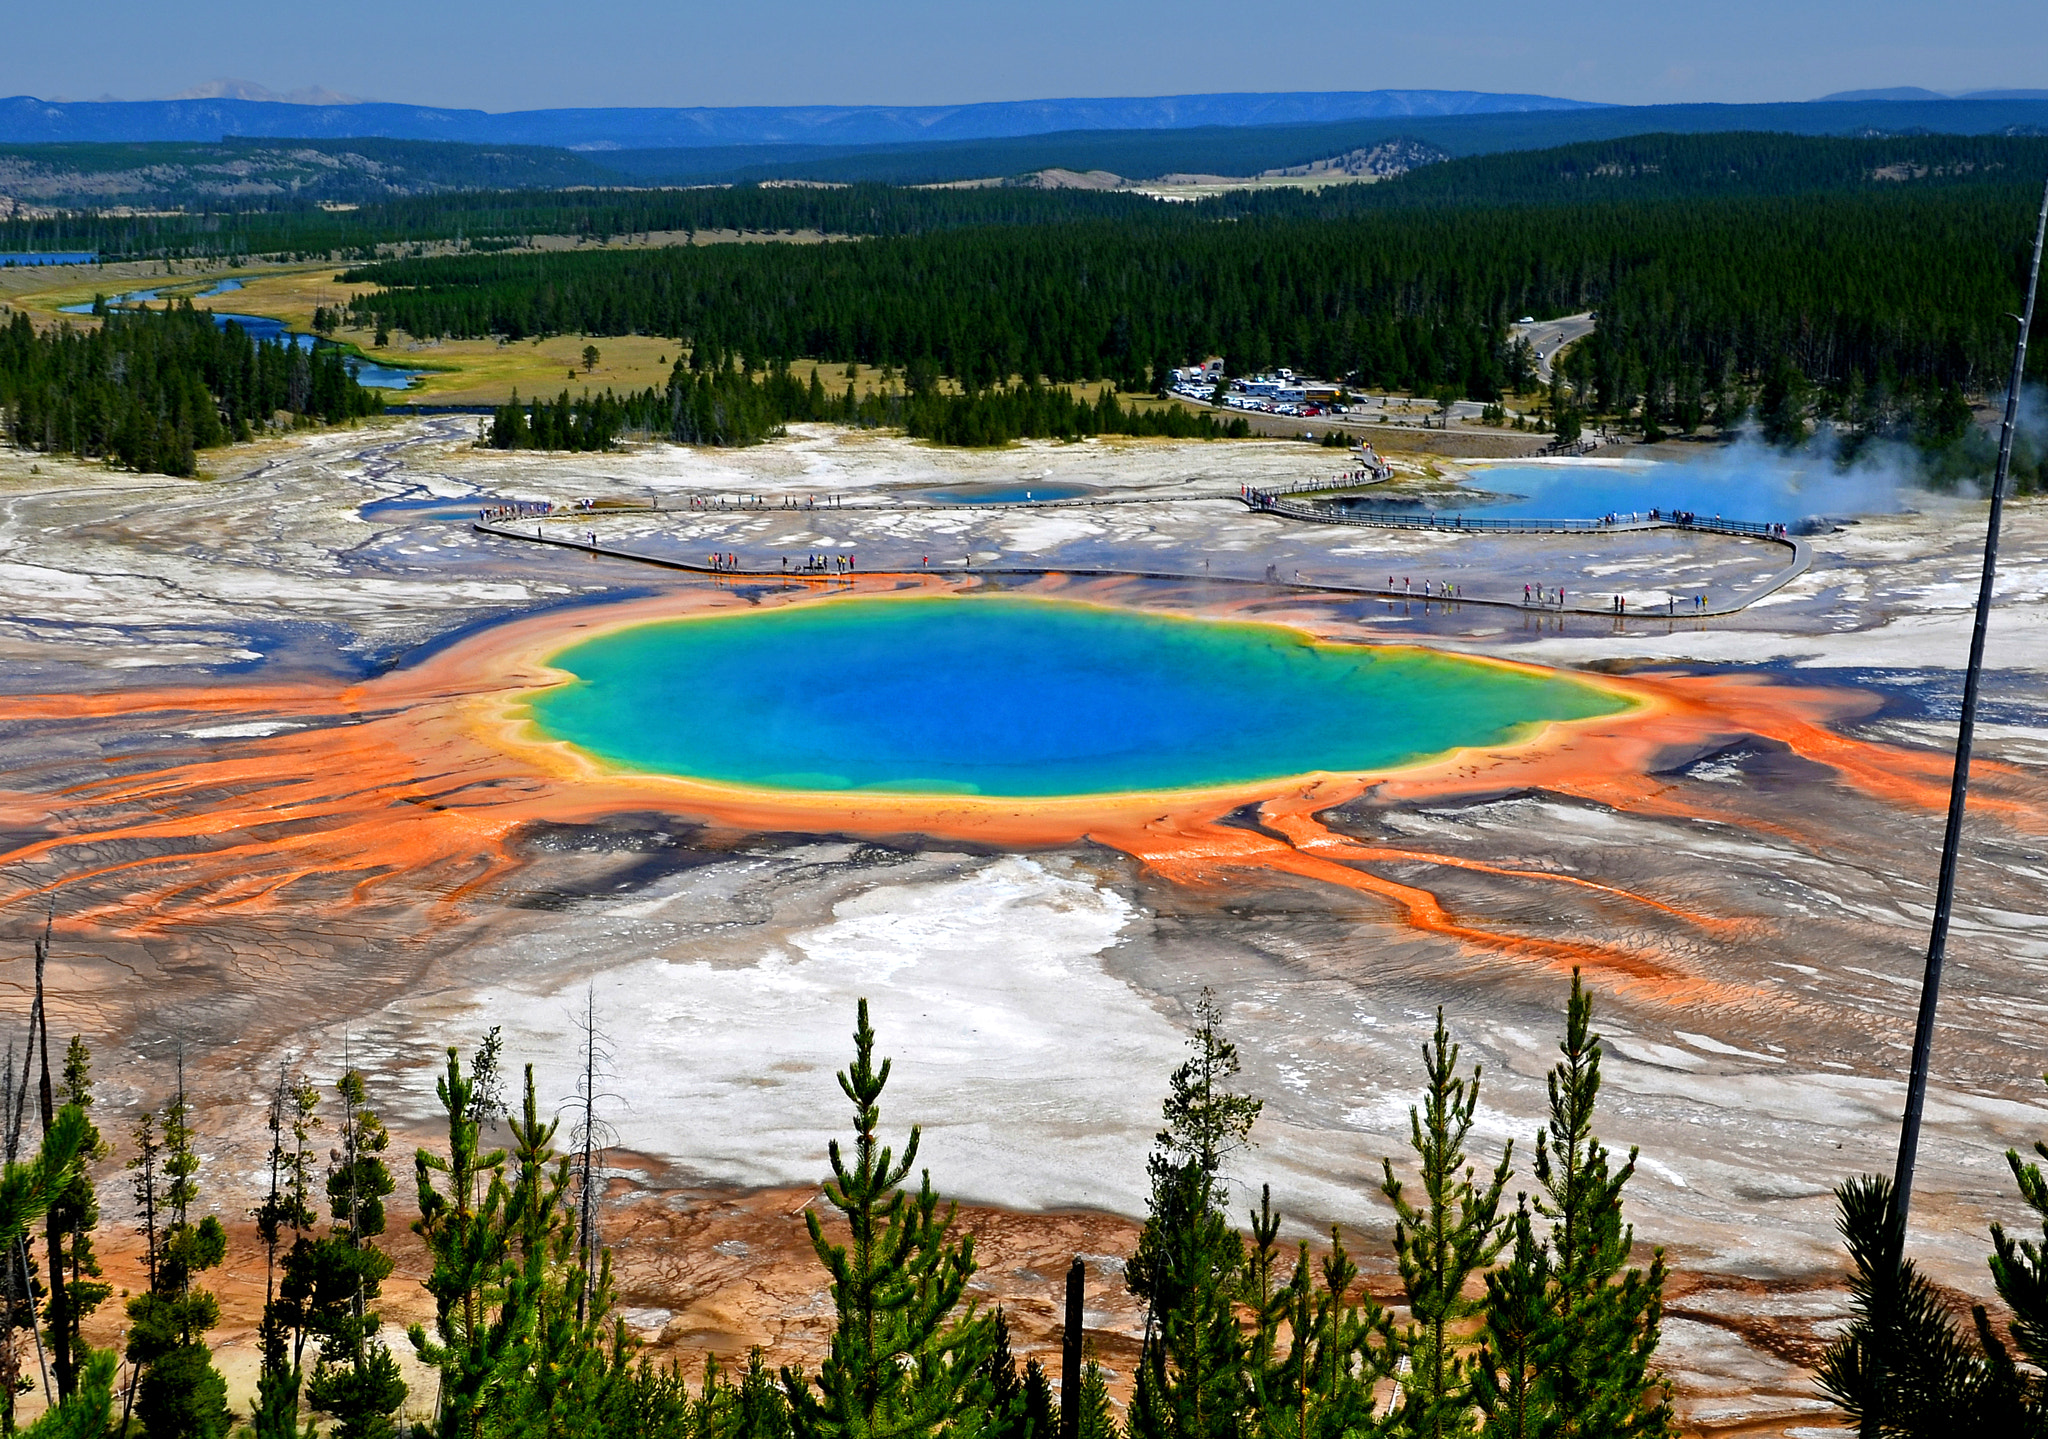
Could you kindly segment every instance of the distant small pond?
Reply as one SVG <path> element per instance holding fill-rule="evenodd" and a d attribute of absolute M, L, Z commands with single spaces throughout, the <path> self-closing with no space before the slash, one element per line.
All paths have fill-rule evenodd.
<path fill-rule="evenodd" d="M 419 370 L 384 365 L 367 359 L 351 358 L 348 363 L 351 372 L 359 384 L 366 388 L 393 390 L 408 390 L 416 379 L 427 372 Z"/>
<path fill-rule="evenodd" d="M 19 266 L 23 267 L 61 265 L 87 264 L 95 262 L 99 256 L 92 252 L 0 252 L 0 266 Z"/>
<path fill-rule="evenodd" d="M 156 301 L 161 291 L 155 289 L 144 289 L 125 293 L 107 298 L 106 302 L 109 306 L 150 304 Z M 94 312 L 95 302 L 83 302 L 59 307 L 61 313 L 86 315 Z"/>
<path fill-rule="evenodd" d="M 309 333 L 292 331 L 285 322 L 268 317 L 213 310 L 215 323 L 223 327 L 232 324 L 239 325 L 254 341 L 275 343 L 289 341 L 299 348 L 310 350 L 317 344 L 317 337 Z"/>

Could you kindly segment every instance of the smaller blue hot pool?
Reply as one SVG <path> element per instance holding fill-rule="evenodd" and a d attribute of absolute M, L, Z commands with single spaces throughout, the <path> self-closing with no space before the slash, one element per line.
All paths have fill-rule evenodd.
<path fill-rule="evenodd" d="M 508 503 L 493 495 L 440 496 L 418 493 L 367 501 L 358 508 L 358 514 L 366 520 L 408 517 L 440 521 L 475 521 L 482 509 Z"/>
<path fill-rule="evenodd" d="M 935 503 L 964 505 L 983 504 L 1013 504 L 1074 498 L 1091 493 L 1091 487 L 1079 484 L 1048 482 L 1028 482 L 1020 484 L 967 485 L 914 492 L 913 498 Z"/>
<path fill-rule="evenodd" d="M 1471 464 L 1470 499 L 1436 500 L 1436 514 L 1462 513 L 1489 520 L 1557 519 L 1592 520 L 1607 516 L 1687 511 L 1703 517 L 1755 523 L 1794 523 L 1812 517 L 1894 512 L 1901 506 L 1895 486 L 1881 478 L 1838 469 L 1831 460 L 1789 456 L 1751 445 L 1683 461 L 1574 461 Z M 1404 515 L 1418 512 L 1413 502 L 1397 506 L 1369 494 L 1337 501 L 1344 508 L 1362 510 L 1397 508 Z"/>

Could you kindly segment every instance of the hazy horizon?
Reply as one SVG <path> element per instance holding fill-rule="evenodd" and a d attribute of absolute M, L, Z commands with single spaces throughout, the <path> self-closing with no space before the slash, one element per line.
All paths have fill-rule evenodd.
<path fill-rule="evenodd" d="M 321 107 L 389 104 L 432 109 L 475 110 L 498 115 L 546 108 L 646 108 L 777 109 L 807 107 L 821 108 L 944 109 L 988 105 L 1160 99 L 1222 94 L 1282 96 L 1309 93 L 1372 93 L 1376 91 L 1317 91 L 1155 92 L 1139 95 L 1018 95 L 976 100 L 921 102 L 842 102 L 829 99 L 727 106 L 596 106 L 528 107 L 456 106 L 433 100 L 344 93 L 318 83 L 283 92 L 240 77 L 217 77 L 204 82 L 161 95 L 93 95 L 41 94 L 28 97 L 54 104 L 118 104 L 227 99 Z M 1857 99 L 1970 99 L 2024 93 L 2030 98 L 2048 98 L 2048 87 L 1973 87 L 1967 90 L 1933 91 L 1917 86 L 1882 86 L 1772 102 L 1673 101 L 1640 103 L 1805 103 Z M 1453 90 L 1436 87 L 1375 87 L 1380 90 L 1402 90 L 1428 94 L 1528 95 L 1537 92 Z M 1546 93 L 1540 97 L 1592 107 L 1627 104 Z M 1916 95 L 1882 93 L 1891 90 L 1924 92 Z"/>
<path fill-rule="evenodd" d="M 282 99 L 357 100 L 496 112 L 581 107 L 920 106 L 1056 99 L 1400 89 L 1536 94 L 1602 104 L 1802 102 L 1835 92 L 1911 86 L 1947 93 L 2048 87 L 2048 28 L 2033 0 L 1987 0 L 1963 26 L 1931 0 L 1876 0 L 1857 9 L 1793 0 L 1657 13 L 1607 0 L 1583 0 L 1566 16 L 1492 0 L 1264 25 L 1260 12 L 1209 0 L 1103 9 L 1070 1 L 974 10 L 910 0 L 853 10 L 815 0 L 790 0 L 767 27 L 750 10 L 647 0 L 599 0 L 565 28 L 558 10 L 526 0 L 454 0 L 432 9 L 368 0 L 338 26 L 331 16 L 227 0 L 173 10 L 135 0 L 109 0 L 96 11 L 92 45 L 61 6 L 17 14 L 0 65 L 0 94 L 75 101 L 168 99 L 205 92 L 227 77 Z"/>

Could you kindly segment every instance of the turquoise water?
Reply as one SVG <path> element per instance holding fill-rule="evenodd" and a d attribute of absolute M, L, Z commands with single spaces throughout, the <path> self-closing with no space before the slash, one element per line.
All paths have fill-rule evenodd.
<path fill-rule="evenodd" d="M 917 498 L 944 504 L 1010 504 L 1073 498 L 1090 493 L 1090 487 L 1073 483 L 1041 482 L 1030 484 L 989 484 L 935 489 L 919 492 Z"/>
<path fill-rule="evenodd" d="M 1682 510 L 1702 515 L 1755 522 L 1783 522 L 1799 519 L 1822 507 L 1801 481 L 1802 471 L 1769 453 L 1746 457 L 1728 456 L 1704 462 L 1615 465 L 1490 465 L 1473 469 L 1474 483 L 1482 489 L 1506 492 L 1517 497 L 1475 512 L 1490 517 L 1563 517 L 1592 518 L 1618 513 Z"/>
<path fill-rule="evenodd" d="M 1688 511 L 1703 517 L 1766 523 L 1793 523 L 1811 516 L 1886 513 L 1901 507 L 1896 485 L 1882 475 L 1840 468 L 1829 457 L 1789 456 L 1758 445 L 1738 445 L 1690 459 L 1670 462 L 1516 464 L 1512 462 L 1472 466 L 1471 484 L 1478 493 L 1459 505 L 1440 501 L 1439 516 L 1462 513 L 1494 520 L 1544 518 L 1595 519 L 1611 514 Z M 1339 501 L 1346 508 L 1370 510 L 1389 506 L 1372 495 Z M 1416 514 L 1417 505 L 1400 506 L 1401 513 Z"/>
<path fill-rule="evenodd" d="M 1537 723 L 1615 713 L 1627 702 L 1566 677 L 1532 674 L 1420 649 L 1319 644 L 1280 626 L 1182 620 L 1069 603 L 997 597 L 841 601 L 635 626 L 570 647 L 551 661 L 578 678 L 535 698 L 531 714 L 542 730 L 624 768 L 776 789 L 1045 796 L 1205 788 L 1321 771 L 1356 772 L 1384 769 L 1458 747 L 1510 741 Z"/>

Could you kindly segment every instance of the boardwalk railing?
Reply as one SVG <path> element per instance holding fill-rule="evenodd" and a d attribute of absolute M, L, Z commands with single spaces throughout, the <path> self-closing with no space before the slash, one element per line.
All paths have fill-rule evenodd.
<path fill-rule="evenodd" d="M 1297 495 L 1321 493 L 1334 493 L 1373 486 L 1384 482 L 1392 477 L 1392 468 L 1376 469 L 1369 466 L 1362 466 L 1357 470 L 1325 480 L 1306 480 L 1283 486 L 1258 486 L 1258 492 L 1271 495 Z"/>
<path fill-rule="evenodd" d="M 1341 511 L 1328 506 L 1297 503 L 1276 497 L 1286 492 L 1259 490 L 1244 497 L 1248 507 L 1258 512 L 1315 523 L 1393 529 L 1521 534 L 1564 533 L 1610 533 L 1661 528 L 1674 528 L 1786 541 L 1783 525 L 1693 516 L 1683 519 L 1660 512 L 1658 516 L 1615 520 L 1572 518 L 1487 518 L 1460 513 L 1426 512 L 1404 513 L 1382 510 Z"/>

